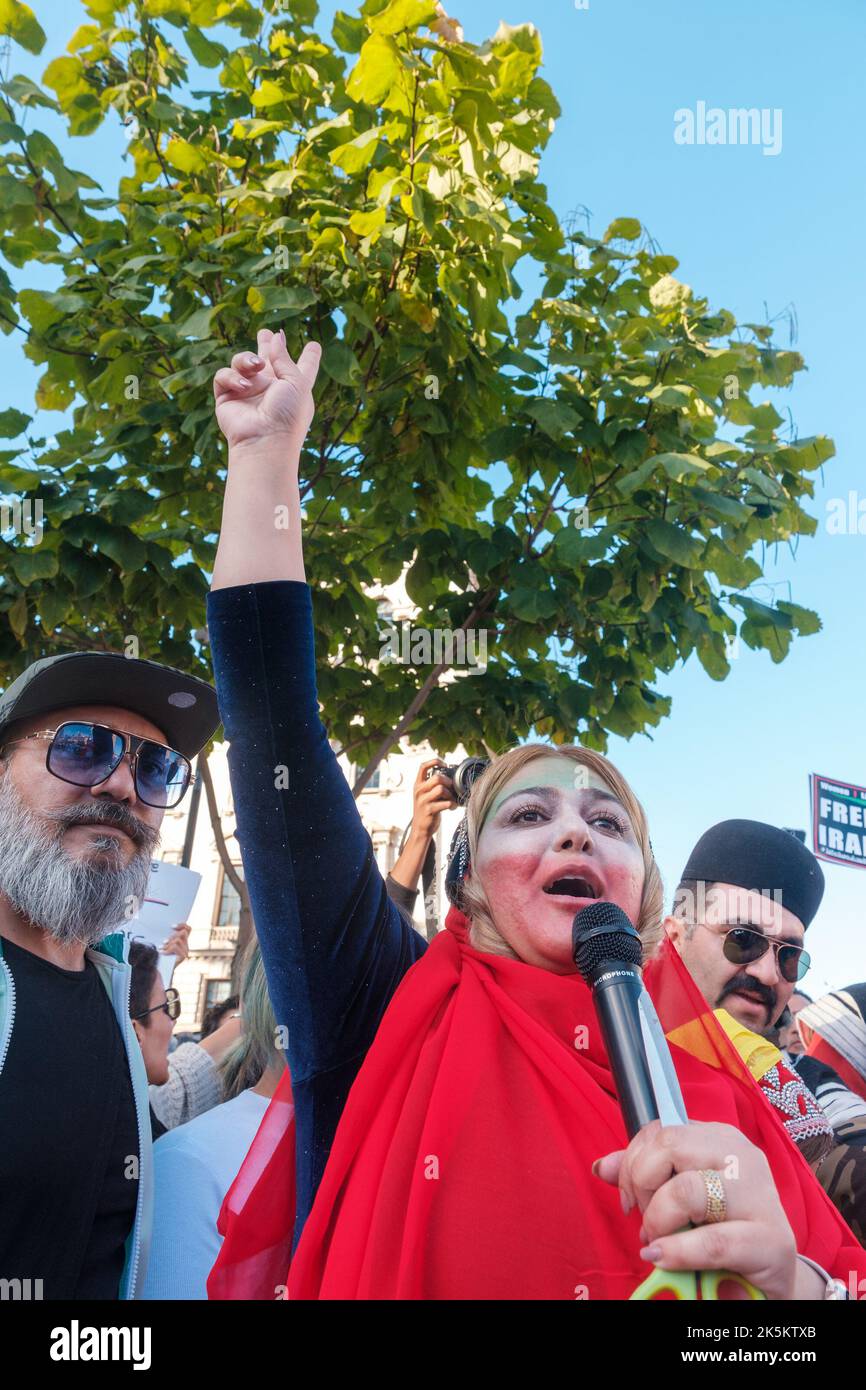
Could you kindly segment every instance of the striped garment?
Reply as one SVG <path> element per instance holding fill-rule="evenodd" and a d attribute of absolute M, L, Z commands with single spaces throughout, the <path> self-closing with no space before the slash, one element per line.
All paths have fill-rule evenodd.
<path fill-rule="evenodd" d="M 818 1165 L 816 1175 L 830 1198 L 862 1245 L 866 1246 L 866 1116 L 844 1122 L 836 1128 L 837 1144 Z"/>

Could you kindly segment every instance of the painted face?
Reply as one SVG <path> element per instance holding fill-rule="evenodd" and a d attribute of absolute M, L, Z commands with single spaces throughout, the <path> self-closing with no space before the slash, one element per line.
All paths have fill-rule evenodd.
<path fill-rule="evenodd" d="M 627 810 L 596 773 L 554 753 L 535 760 L 509 780 L 499 792 L 481 829 L 472 870 L 482 885 L 498 932 L 522 961 L 560 973 L 573 973 L 571 936 L 574 914 L 600 898 L 616 903 L 634 923 L 638 920 L 644 879 L 643 855 Z"/>

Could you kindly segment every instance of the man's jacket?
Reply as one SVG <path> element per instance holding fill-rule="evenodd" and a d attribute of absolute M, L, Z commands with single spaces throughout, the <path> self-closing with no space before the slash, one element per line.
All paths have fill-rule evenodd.
<path fill-rule="evenodd" d="M 122 932 L 114 932 L 84 953 L 95 966 L 108 995 L 124 1042 L 134 1096 L 139 1140 L 139 1182 L 134 1224 L 126 1242 L 125 1261 L 118 1295 L 119 1299 L 134 1299 L 143 1288 L 150 1243 L 153 1207 L 153 1164 L 147 1076 L 141 1050 L 129 1016 L 131 969 L 128 962 L 129 938 Z M 15 1017 L 16 1004 L 14 984 L 10 970 L 2 954 L 2 938 L 0 938 L 0 1080 L 10 1044 Z"/>

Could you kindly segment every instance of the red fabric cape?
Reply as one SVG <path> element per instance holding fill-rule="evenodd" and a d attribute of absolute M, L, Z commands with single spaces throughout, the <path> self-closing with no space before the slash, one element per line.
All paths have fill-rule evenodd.
<path fill-rule="evenodd" d="M 622 1214 L 618 1191 L 591 1175 L 593 1160 L 627 1143 L 588 988 L 577 974 L 562 976 L 510 959 L 477 952 L 468 942 L 466 918 L 452 908 L 445 927 L 396 991 L 347 1101 L 318 1193 L 289 1270 L 293 1200 L 294 1125 L 269 1124 L 269 1111 L 224 1205 L 220 1228 L 227 1237 L 208 1284 L 210 1297 L 285 1298 L 309 1299 L 626 1299 L 651 1269 L 638 1256 L 640 1213 Z M 766 1153 L 799 1248 L 847 1284 L 866 1275 L 866 1255 L 821 1188 L 718 1024 L 673 949 L 667 944 L 643 975 L 667 1034 L 690 1119 L 734 1124 Z M 287 1114 L 280 1090 L 272 1103 Z"/>

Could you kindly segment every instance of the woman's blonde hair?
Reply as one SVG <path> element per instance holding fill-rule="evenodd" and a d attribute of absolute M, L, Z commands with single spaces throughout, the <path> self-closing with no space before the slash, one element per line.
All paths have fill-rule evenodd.
<path fill-rule="evenodd" d="M 489 905 L 480 883 L 473 872 L 481 829 L 498 793 L 512 777 L 533 761 L 554 755 L 566 758 L 596 774 L 623 804 L 627 811 L 643 856 L 644 878 L 638 921 L 634 924 L 642 937 L 644 961 L 651 957 L 662 939 L 663 887 L 661 876 L 653 854 L 645 812 L 629 785 L 612 763 L 599 753 L 576 745 L 552 745 L 533 743 L 513 748 L 495 757 L 473 786 L 467 806 L 467 835 L 471 869 L 462 886 L 463 910 L 472 923 L 472 934 L 483 939 L 485 949 L 498 950 L 498 942 L 502 943 L 501 954 L 514 954 L 496 928 Z"/>
<path fill-rule="evenodd" d="M 240 1004 L 243 1026 L 241 1037 L 228 1049 L 219 1065 L 225 1100 L 232 1099 L 259 1082 L 266 1070 L 278 1066 L 282 1059 L 276 1043 L 277 1026 L 268 991 L 266 975 L 258 941 L 254 937 L 248 944 L 243 960 Z"/>

